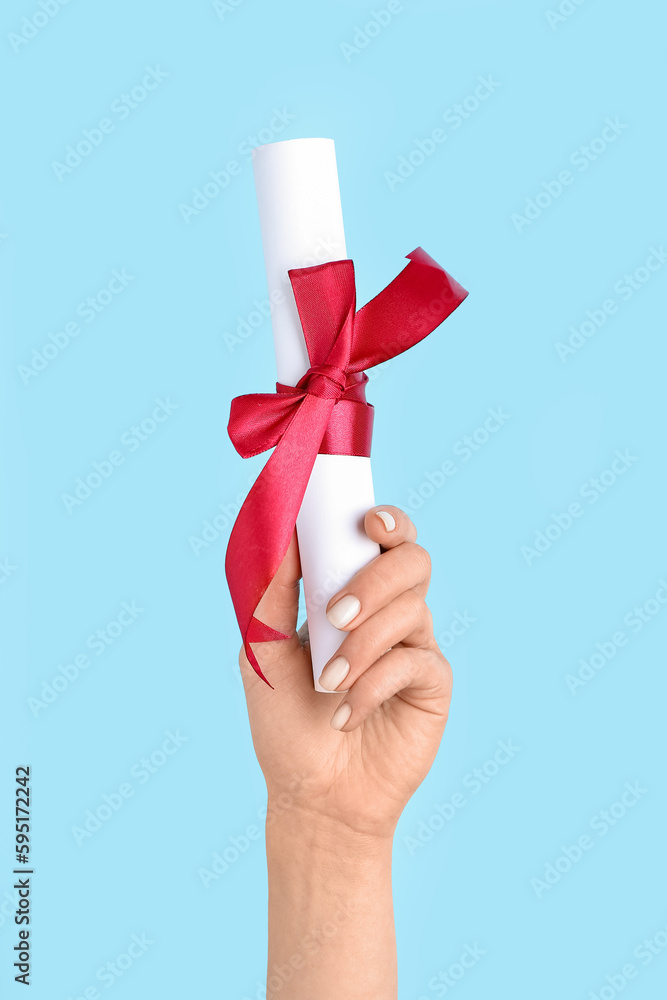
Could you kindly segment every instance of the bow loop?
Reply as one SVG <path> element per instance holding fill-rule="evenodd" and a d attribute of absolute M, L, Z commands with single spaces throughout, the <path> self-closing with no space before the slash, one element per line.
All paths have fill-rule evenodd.
<path fill-rule="evenodd" d="M 321 265 L 288 271 L 311 365 L 315 367 L 326 365 L 348 371 L 353 338 L 356 303 L 354 265 L 351 260 L 340 260 Z"/>
<path fill-rule="evenodd" d="M 228 431 L 231 440 L 238 453 L 244 458 L 252 457 L 275 446 L 282 437 L 292 420 L 302 396 L 291 396 L 280 393 L 274 394 L 251 394 L 238 397 L 232 400 Z"/>

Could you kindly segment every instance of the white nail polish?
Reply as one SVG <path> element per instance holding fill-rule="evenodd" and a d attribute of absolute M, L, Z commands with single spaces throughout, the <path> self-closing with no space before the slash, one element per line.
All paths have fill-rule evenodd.
<path fill-rule="evenodd" d="M 361 609 L 360 601 L 352 595 L 346 595 L 335 604 L 327 613 L 327 618 L 334 627 L 341 629 L 348 625 L 359 613 Z"/>
<path fill-rule="evenodd" d="M 350 669 L 350 664 L 344 657 L 338 656 L 324 669 L 319 679 L 320 686 L 330 691 L 334 691 L 337 689 L 348 674 Z"/>
<path fill-rule="evenodd" d="M 376 515 L 383 521 L 385 528 L 387 532 L 392 532 L 396 526 L 396 522 L 393 516 L 389 512 L 385 511 L 376 511 Z"/>
<path fill-rule="evenodd" d="M 341 730 L 348 721 L 352 712 L 351 706 L 347 703 L 344 703 L 338 707 L 332 718 L 330 725 L 335 730 Z"/>

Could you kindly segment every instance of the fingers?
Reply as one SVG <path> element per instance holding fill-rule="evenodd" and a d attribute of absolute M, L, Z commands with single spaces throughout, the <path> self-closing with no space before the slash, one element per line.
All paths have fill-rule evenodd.
<path fill-rule="evenodd" d="M 446 660 L 437 649 L 412 649 L 405 647 L 398 647 L 389 651 L 364 672 L 350 688 L 331 719 L 332 728 L 344 732 L 352 732 L 386 701 L 399 694 L 402 699 L 421 708 L 427 708 L 434 714 L 441 716 L 444 724 L 446 720 L 451 690 L 451 671 Z"/>
<path fill-rule="evenodd" d="M 405 512 L 394 506 L 382 505 L 370 509 L 365 516 L 364 523 L 364 528 L 368 537 L 377 542 L 385 549 L 392 548 L 406 541 L 415 543 L 417 536 L 417 529 Z"/>
<path fill-rule="evenodd" d="M 359 571 L 343 589 L 331 599 L 327 607 L 327 616 L 332 625 L 341 630 L 347 630 L 356 627 L 407 590 L 414 589 L 423 597 L 426 593 L 430 579 L 431 566 L 429 554 L 413 541 L 404 540 L 386 550 Z M 374 525 L 376 536 L 387 530 L 383 527 L 378 528 Z M 397 522 L 395 531 L 400 531 Z"/>
<path fill-rule="evenodd" d="M 354 576 L 347 586 L 332 598 L 327 608 L 327 617 L 335 627 L 349 632 L 336 655 L 325 668 L 320 678 L 320 685 L 329 691 L 344 687 L 349 690 L 330 721 L 333 729 L 348 732 L 356 728 L 385 702 L 399 694 L 402 700 L 411 702 L 446 719 L 451 685 L 451 670 L 434 642 L 431 615 L 424 601 L 430 579 L 431 566 L 429 554 L 416 543 L 416 529 L 405 513 L 397 508 L 385 505 L 373 508 L 365 516 L 365 529 L 368 536 L 379 543 L 384 551 Z"/>
<path fill-rule="evenodd" d="M 429 648 L 435 645 L 433 637 L 432 617 L 423 599 L 413 590 L 408 590 L 350 632 L 341 645 L 335 656 L 325 667 L 319 679 L 320 685 L 327 690 L 333 691 L 343 686 L 347 688 L 365 671 L 391 648 L 400 642 L 411 647 Z"/>

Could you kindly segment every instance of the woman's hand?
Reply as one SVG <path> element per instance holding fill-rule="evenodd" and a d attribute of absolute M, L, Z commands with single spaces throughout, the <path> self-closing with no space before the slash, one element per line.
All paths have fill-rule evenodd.
<path fill-rule="evenodd" d="M 434 641 L 431 616 L 425 603 L 430 576 L 430 557 L 416 542 L 416 528 L 401 510 L 386 506 L 372 509 L 365 517 L 365 532 L 385 550 L 330 600 L 326 611 L 331 622 L 348 633 L 338 652 L 322 672 L 321 685 L 343 693 L 315 692 L 306 631 L 296 632 L 300 570 L 296 536 L 256 612 L 258 619 L 290 636 L 287 640 L 254 646 L 261 668 L 276 689 L 269 688 L 254 672 L 243 652 L 240 659 L 255 750 L 268 787 L 266 844 L 269 882 L 269 937 L 266 1000 L 394 1000 L 397 994 L 397 966 L 391 883 L 393 831 L 404 806 L 427 773 L 436 754 L 447 718 L 451 688 L 451 669 Z"/>
<path fill-rule="evenodd" d="M 254 672 L 242 651 L 241 664 L 255 749 L 267 783 L 270 806 L 289 799 L 294 807 L 363 835 L 390 837 L 404 806 L 427 774 L 437 751 L 447 719 L 451 689 L 451 670 L 434 639 L 431 615 L 425 603 L 430 577 L 430 557 L 416 542 L 416 529 L 406 514 L 393 506 L 374 507 L 365 517 L 365 531 L 384 550 L 329 601 L 326 612 L 332 624 L 348 633 L 335 657 L 324 667 L 321 686 L 347 693 L 330 695 L 314 691 L 307 633 L 296 634 L 300 570 L 296 537 L 292 542 L 281 567 L 255 613 L 262 622 L 291 636 L 286 640 L 254 646 L 261 668 L 274 686 L 272 691 Z"/>

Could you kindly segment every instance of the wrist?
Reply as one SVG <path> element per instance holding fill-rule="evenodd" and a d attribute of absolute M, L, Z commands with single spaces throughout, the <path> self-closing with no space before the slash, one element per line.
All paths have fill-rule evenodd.
<path fill-rule="evenodd" d="M 402 811 L 402 804 L 383 798 L 366 797 L 354 790 L 323 788 L 322 782 L 294 775 L 291 781 L 278 784 L 267 781 L 268 797 L 266 819 L 266 828 L 284 829 L 294 834 L 306 834 L 311 828 L 318 831 L 318 839 L 337 843 L 350 841 L 351 845 L 363 849 L 392 842 L 398 820 Z"/>
<path fill-rule="evenodd" d="M 278 812 L 270 795 L 266 834 L 269 893 L 269 950 L 267 999 L 285 995 L 290 1000 L 335 1000 L 343 995 L 350 1000 L 389 1000 L 396 997 L 396 966 L 391 879 L 392 836 L 382 836 L 353 829 L 339 819 L 296 803 Z M 288 993 L 281 993 L 285 981 L 290 983 Z"/>
<path fill-rule="evenodd" d="M 266 844 L 269 864 L 280 857 L 297 867 L 302 866 L 304 858 L 308 859 L 307 870 L 312 872 L 316 869 L 322 876 L 350 873 L 354 870 L 371 872 L 391 866 L 393 831 L 384 827 L 375 831 L 359 828 L 325 812 L 312 809 L 285 798 L 275 800 L 269 794 L 266 824 Z"/>

